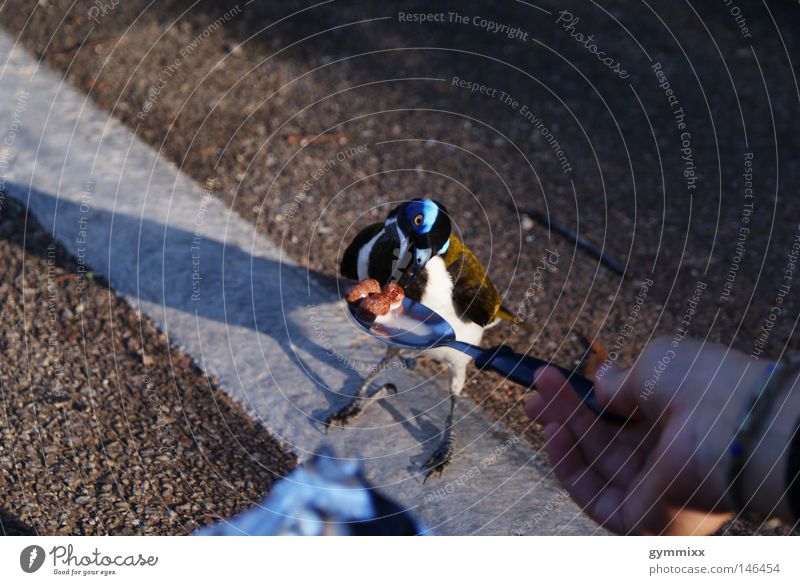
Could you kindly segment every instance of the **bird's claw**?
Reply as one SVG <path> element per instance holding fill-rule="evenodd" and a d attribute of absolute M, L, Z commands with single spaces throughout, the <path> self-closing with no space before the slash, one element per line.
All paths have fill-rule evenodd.
<path fill-rule="evenodd" d="M 425 474 L 423 481 L 424 485 L 435 473 L 437 478 L 441 476 L 446 468 L 451 462 L 454 452 L 455 441 L 452 435 L 444 440 L 437 448 L 423 465 L 421 469 Z"/>
<path fill-rule="evenodd" d="M 326 432 L 330 427 L 335 426 L 343 427 L 348 425 L 357 419 L 363 412 L 367 400 L 372 399 L 380 398 L 389 393 L 396 395 L 398 390 L 394 384 L 388 383 L 383 385 L 369 398 L 359 397 L 355 397 L 346 405 L 337 411 L 329 415 L 325 422 Z"/>
<path fill-rule="evenodd" d="M 417 359 L 415 358 L 401 358 L 402 362 L 406 369 L 411 370 L 412 370 L 416 369 L 417 363 Z"/>
<path fill-rule="evenodd" d="M 364 407 L 363 399 L 355 398 L 342 408 L 329 415 L 325 422 L 326 430 L 333 426 L 343 427 L 358 418 L 363 411 Z"/>

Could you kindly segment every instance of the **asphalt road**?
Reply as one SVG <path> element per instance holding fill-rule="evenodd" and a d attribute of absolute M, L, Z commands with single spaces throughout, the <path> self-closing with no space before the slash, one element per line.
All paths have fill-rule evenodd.
<path fill-rule="evenodd" d="M 792 55 L 798 55 L 800 6 L 737 1 L 740 19 L 722 2 L 673 4 L 552 2 L 492 4 L 471 1 L 441 10 L 431 3 L 401 5 L 336 2 L 305 10 L 307 3 L 125 2 L 105 12 L 93 12 L 93 2 L 49 2 L 36 6 L 7 0 L 0 14 L 4 26 L 74 84 L 201 183 L 213 177 L 219 197 L 333 287 L 338 256 L 359 228 L 383 218 L 396 202 L 414 196 L 435 196 L 451 210 L 464 240 L 479 254 L 513 310 L 532 292 L 528 316 L 533 335 L 498 327 L 485 339 L 569 364 L 579 355 L 575 331 L 596 335 L 627 366 L 652 335 L 686 333 L 771 358 L 800 345 L 793 332 L 798 313 L 797 294 L 785 295 L 778 315 L 773 315 L 800 219 L 797 113 L 800 97 Z M 469 381 L 468 391 L 485 409 L 539 446 L 542 438 L 520 413 L 524 391 L 493 376 L 482 375 Z M 599 245 L 627 267 L 630 278 L 624 279 L 534 220 L 525 210 L 544 213 Z M 543 256 L 555 252 L 559 258 L 554 271 L 538 270 Z M 441 14 L 441 19 L 421 23 L 403 14 Z M 642 283 L 653 281 L 638 303 Z"/>
<path fill-rule="evenodd" d="M 0 318 L 0 530 L 4 534 L 30 535 L 187 534 L 208 523 L 243 511 L 262 499 L 275 479 L 282 477 L 295 466 L 272 437 L 199 370 L 190 357 L 169 344 L 166 337 L 101 282 L 86 275 L 81 264 L 69 255 L 26 212 L 24 206 L 0 193 L 0 294 L 3 300 Z"/>

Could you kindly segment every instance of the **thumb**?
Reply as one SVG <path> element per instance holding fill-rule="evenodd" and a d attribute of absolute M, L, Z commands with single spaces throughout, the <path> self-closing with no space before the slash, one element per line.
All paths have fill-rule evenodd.
<path fill-rule="evenodd" d="M 607 368 L 599 370 L 596 374 L 594 379 L 596 396 L 601 406 L 606 406 L 612 411 L 622 416 L 631 417 L 637 412 L 639 395 L 637 387 L 631 376 L 633 370 L 620 368 L 613 365 Z"/>

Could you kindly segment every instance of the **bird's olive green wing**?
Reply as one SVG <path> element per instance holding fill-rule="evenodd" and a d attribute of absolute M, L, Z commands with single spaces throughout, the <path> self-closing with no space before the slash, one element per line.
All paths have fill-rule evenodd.
<path fill-rule="evenodd" d="M 501 305 L 501 300 L 500 296 L 481 263 L 468 247 L 452 234 L 449 245 L 444 257 L 445 264 L 454 281 L 453 300 L 456 309 L 460 315 L 482 326 L 486 326 L 497 318 L 506 318 L 504 314 L 509 314 Z"/>
<path fill-rule="evenodd" d="M 374 223 L 361 230 L 356 236 L 346 249 L 342 258 L 340 265 L 340 273 L 342 277 L 348 278 L 354 280 L 358 280 L 358 270 L 357 265 L 359 252 L 363 246 L 367 244 L 383 227 L 384 223 Z"/>

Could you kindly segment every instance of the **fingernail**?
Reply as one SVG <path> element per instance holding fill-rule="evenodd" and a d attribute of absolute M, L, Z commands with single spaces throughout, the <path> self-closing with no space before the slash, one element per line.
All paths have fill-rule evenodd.
<path fill-rule="evenodd" d="M 533 397 L 528 399 L 525 403 L 523 408 L 526 415 L 527 416 L 532 419 L 536 418 L 539 412 L 537 397 Z"/>
<path fill-rule="evenodd" d="M 607 369 L 603 375 L 597 375 L 595 378 L 595 392 L 599 403 L 603 406 L 607 405 L 612 399 L 623 383 L 627 370 L 612 365 Z"/>

